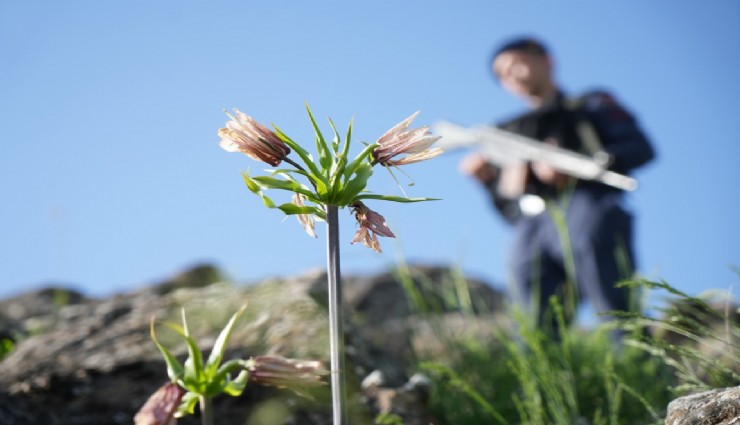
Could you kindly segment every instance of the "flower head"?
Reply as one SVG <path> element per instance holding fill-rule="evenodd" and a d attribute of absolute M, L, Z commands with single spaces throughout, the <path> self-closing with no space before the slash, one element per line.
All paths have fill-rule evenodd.
<path fill-rule="evenodd" d="M 185 393 L 185 390 L 173 382 L 169 382 L 158 389 L 145 403 L 135 416 L 134 421 L 135 425 L 167 425 L 173 423 L 174 416 Z"/>
<path fill-rule="evenodd" d="M 248 360 L 246 369 L 249 371 L 249 380 L 255 383 L 263 385 L 282 387 L 287 387 L 297 389 L 302 387 L 323 385 L 322 376 L 326 374 L 326 370 L 320 361 L 290 359 L 279 356 L 257 356 Z"/>
<path fill-rule="evenodd" d="M 396 166 L 414 163 L 429 159 L 435 157 L 443 152 L 441 148 L 431 148 L 431 145 L 441 138 L 439 136 L 434 136 L 429 131 L 429 125 L 414 129 L 408 129 L 408 128 L 419 112 L 418 111 L 389 130 L 377 140 L 377 146 L 372 153 L 375 160 L 382 165 L 387 166 Z M 393 159 L 402 154 L 409 154 L 401 159 Z"/>
<path fill-rule="evenodd" d="M 218 134 L 220 138 L 219 146 L 228 152 L 241 152 L 254 159 L 276 166 L 290 153 L 290 149 L 275 133 L 256 121 L 251 117 L 235 109 L 236 118 L 227 112 L 225 113 L 232 119 L 227 122 L 225 127 L 218 130 Z"/>
<path fill-rule="evenodd" d="M 362 242 L 365 246 L 370 248 L 379 253 L 382 253 L 378 239 L 378 235 L 386 237 L 396 237 L 393 233 L 387 226 L 384 217 L 378 213 L 366 207 L 363 203 L 358 201 L 352 204 L 351 207 L 359 224 L 359 228 L 351 243 Z"/>

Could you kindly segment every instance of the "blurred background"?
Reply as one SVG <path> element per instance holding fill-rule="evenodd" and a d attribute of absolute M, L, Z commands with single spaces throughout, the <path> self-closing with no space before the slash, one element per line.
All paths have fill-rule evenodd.
<path fill-rule="evenodd" d="M 0 2 L 0 298 L 48 284 L 64 284 L 98 297 L 141 287 L 199 262 L 213 262 L 235 280 L 246 282 L 270 276 L 293 274 L 325 266 L 325 226 L 317 224 L 318 240 L 307 237 L 294 218 L 266 208 L 243 186 L 240 170 L 259 174 L 266 165 L 218 149 L 216 132 L 227 120 L 222 109 L 238 108 L 263 123 L 275 123 L 294 139 L 312 147 L 313 133 L 305 111 L 307 102 L 327 134 L 329 116 L 343 133 L 354 116 L 355 151 L 419 109 L 415 126 L 447 120 L 464 125 L 490 123 L 518 113 L 525 105 L 507 95 L 490 76 L 488 65 L 491 50 L 514 35 L 531 34 L 546 40 L 555 58 L 557 79 L 570 95 L 595 87 L 611 90 L 638 118 L 658 150 L 659 159 L 637 173 L 641 186 L 627 202 L 638 216 L 637 248 L 640 273 L 651 279 L 661 279 L 693 295 L 714 289 L 737 291 L 740 262 L 739 192 L 740 124 L 736 104 L 740 94 L 740 3 L 734 0 L 625 2 L 468 1 L 464 2 L 378 1 L 365 4 L 342 1 L 287 2 L 267 1 Z M 368 206 L 384 215 L 399 239 L 382 239 L 383 255 L 349 243 L 356 229 L 349 211 L 342 212 L 342 272 L 348 274 L 383 271 L 400 260 L 453 265 L 498 287 L 507 283 L 506 260 L 511 234 L 479 187 L 456 170 L 464 152 L 450 152 L 429 162 L 403 167 L 408 176 L 396 173 L 409 196 L 436 197 L 442 201 L 414 204 L 368 202 Z M 384 170 L 378 169 L 368 188 L 377 193 L 401 195 L 400 189 Z"/>

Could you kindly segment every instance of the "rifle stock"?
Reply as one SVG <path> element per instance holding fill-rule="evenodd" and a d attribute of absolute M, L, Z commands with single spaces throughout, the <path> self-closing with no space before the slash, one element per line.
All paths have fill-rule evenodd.
<path fill-rule="evenodd" d="M 499 166 L 503 166 L 518 163 L 535 161 L 545 163 L 561 172 L 581 179 L 597 181 L 627 191 L 634 191 L 637 187 L 637 179 L 608 170 L 608 157 L 606 153 L 592 157 L 564 149 L 504 130 L 490 126 L 464 127 L 445 121 L 434 124 L 434 132 L 442 138 L 434 145 L 447 150 L 454 150 L 466 148 L 477 148 L 486 158 L 490 162 Z"/>

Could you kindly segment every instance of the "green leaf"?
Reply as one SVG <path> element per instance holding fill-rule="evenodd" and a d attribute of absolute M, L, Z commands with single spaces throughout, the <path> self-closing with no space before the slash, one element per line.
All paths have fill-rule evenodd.
<path fill-rule="evenodd" d="M 340 157 L 333 168 L 331 172 L 330 183 L 330 192 L 329 197 L 335 196 L 343 190 L 343 183 L 341 178 L 344 174 L 344 166 L 346 163 L 346 158 Z"/>
<path fill-rule="evenodd" d="M 152 319 L 150 325 L 150 334 L 153 341 L 163 356 L 166 363 L 168 376 L 173 382 L 182 377 L 184 372 L 184 368 L 172 353 L 157 340 L 155 330 L 154 319 Z"/>
<path fill-rule="evenodd" d="M 303 187 L 301 184 L 294 180 L 285 180 L 267 176 L 260 176 L 252 178 L 252 180 L 264 188 L 271 189 L 286 190 L 291 192 L 298 193 L 308 196 L 314 196 L 313 192 Z"/>
<path fill-rule="evenodd" d="M 194 365 L 194 361 L 192 356 L 190 356 L 185 360 L 184 367 L 184 374 L 179 382 L 186 389 L 195 393 L 204 394 L 206 381 L 199 376 L 198 371 Z"/>
<path fill-rule="evenodd" d="M 298 154 L 312 178 L 316 183 L 320 191 L 322 186 L 319 182 L 323 183 L 324 190 L 328 187 L 328 183 L 319 169 L 313 161 L 310 154 L 303 148 L 282 132 L 277 126 L 273 125 L 279 138 L 289 146 L 292 150 Z"/>
<path fill-rule="evenodd" d="M 347 181 L 356 171 L 359 166 L 370 156 L 377 145 L 376 142 L 365 147 L 352 162 L 348 164 L 344 171 L 344 177 Z"/>
<path fill-rule="evenodd" d="M 264 195 L 261 195 L 262 200 L 264 205 L 269 208 L 275 208 L 276 206 L 276 205 L 272 199 Z"/>
<path fill-rule="evenodd" d="M 308 104 L 306 104 L 306 109 L 315 132 L 316 136 L 316 144 L 317 152 L 319 156 L 319 161 L 323 171 L 327 171 L 331 168 L 333 161 L 333 155 L 328 146 L 325 139 L 322 134 L 317 124 Z"/>
<path fill-rule="evenodd" d="M 193 415 L 195 412 L 195 407 L 199 400 L 199 395 L 195 393 L 191 392 L 187 392 L 183 397 L 176 413 L 175 417 L 179 418 L 188 415 Z"/>
<path fill-rule="evenodd" d="M 334 142 L 332 146 L 336 157 L 329 173 L 330 190 L 329 197 L 330 199 L 336 196 L 342 189 L 343 184 L 340 178 L 344 173 L 344 167 L 347 161 L 346 155 L 338 153 L 340 138 L 339 134 L 335 125 L 331 119 L 329 121 L 334 133 Z M 345 143 L 345 151 L 349 144 L 350 143 Z"/>
<path fill-rule="evenodd" d="M 227 362 L 219 368 L 209 386 L 207 392 L 211 396 L 215 396 L 223 392 L 232 396 L 239 396 L 247 385 L 247 380 L 249 377 L 249 373 L 245 367 L 244 360 L 236 359 Z M 239 374 L 233 381 L 231 378 L 231 373 L 239 370 Z"/>
<path fill-rule="evenodd" d="M 354 201 L 357 195 L 365 189 L 368 180 L 373 172 L 373 167 L 368 163 L 364 163 L 356 167 L 355 176 L 349 181 L 338 195 L 336 202 L 336 206 L 344 206 Z"/>
<path fill-rule="evenodd" d="M 343 156 L 341 157 L 347 158 L 348 153 L 349 151 L 349 147 L 351 142 L 351 138 L 353 126 L 353 119 L 351 119 L 349 123 L 343 151 L 341 155 Z"/>
<path fill-rule="evenodd" d="M 338 152 L 341 139 L 338 132 L 336 127 L 333 121 L 330 117 L 329 120 L 330 125 L 333 130 L 334 136 L 332 142 L 332 149 L 335 154 L 339 153 Z"/>
<path fill-rule="evenodd" d="M 223 358 L 224 353 L 235 324 L 246 308 L 246 306 L 243 306 L 232 316 L 220 333 L 213 347 L 206 363 L 206 376 L 210 378 L 215 375 Z"/>
<path fill-rule="evenodd" d="M 248 174 L 248 170 L 247 173 L 242 172 L 241 174 L 244 181 L 246 185 L 250 191 L 256 194 L 259 194 L 260 190 L 260 188 Z"/>
<path fill-rule="evenodd" d="M 323 204 L 323 198 L 317 193 L 310 190 L 312 189 L 302 184 L 292 176 L 291 170 L 275 170 L 272 175 L 280 175 L 289 180 L 294 182 L 301 189 L 296 191 L 303 195 L 308 200 L 316 204 Z M 295 170 L 299 175 L 303 175 L 299 170 Z"/>
<path fill-rule="evenodd" d="M 408 203 L 430 201 L 442 200 L 438 198 L 412 198 L 396 196 L 387 195 L 367 194 L 361 194 L 356 197 L 357 200 L 361 200 L 368 199 L 389 201 L 403 203 Z"/>
<path fill-rule="evenodd" d="M 233 381 L 229 379 L 226 385 L 222 391 L 229 395 L 234 396 L 239 396 L 243 392 L 247 385 L 248 381 L 249 374 L 247 370 L 243 370 Z"/>
<path fill-rule="evenodd" d="M 188 349 L 189 357 L 185 364 L 185 377 L 194 379 L 199 385 L 204 381 L 204 368 L 202 354 L 195 340 L 191 336 L 188 328 L 185 311 L 184 307 L 181 311 L 183 326 L 183 336 L 186 342 Z"/>
<path fill-rule="evenodd" d="M 321 209 L 317 207 L 311 206 L 306 206 L 300 207 L 292 203 L 286 203 L 276 207 L 285 213 L 285 215 L 311 214 L 325 220 L 325 212 Z"/>

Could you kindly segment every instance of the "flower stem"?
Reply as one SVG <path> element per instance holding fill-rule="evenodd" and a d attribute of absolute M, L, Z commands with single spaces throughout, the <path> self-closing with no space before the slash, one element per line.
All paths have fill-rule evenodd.
<path fill-rule="evenodd" d="M 327 225 L 327 259 L 328 291 L 331 373 L 333 420 L 333 425 L 345 425 L 347 421 L 346 390 L 345 385 L 345 354 L 342 313 L 343 312 L 340 273 L 338 206 L 327 205 L 326 221 Z"/>
<path fill-rule="evenodd" d="M 213 418 L 212 400 L 211 397 L 205 396 L 200 396 L 199 401 L 200 404 L 201 422 L 202 425 L 214 425 Z"/>
<path fill-rule="evenodd" d="M 285 162 L 293 166 L 297 169 L 304 172 L 306 171 L 301 165 L 292 160 L 286 156 L 283 160 Z M 316 183 L 311 175 L 308 175 L 307 177 L 309 181 L 316 191 L 317 187 Z"/>

